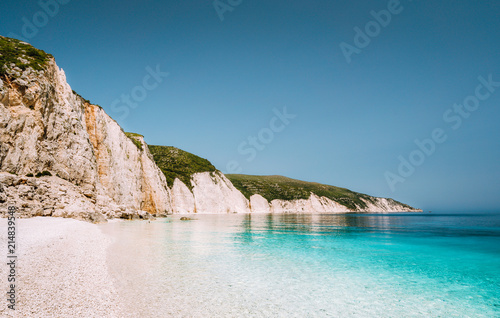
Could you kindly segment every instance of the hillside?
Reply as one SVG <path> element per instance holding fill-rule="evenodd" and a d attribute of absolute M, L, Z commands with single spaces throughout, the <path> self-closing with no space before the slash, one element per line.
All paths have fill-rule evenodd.
<path fill-rule="evenodd" d="M 215 172 L 217 169 L 207 160 L 193 154 L 171 146 L 161 146 L 149 145 L 149 150 L 153 156 L 154 160 L 165 176 L 169 187 L 172 187 L 176 177 L 183 182 L 188 188 L 192 189 L 191 180 L 191 176 L 196 173 L 205 172 Z"/>
<path fill-rule="evenodd" d="M 357 193 L 347 189 L 318 183 L 301 181 L 281 176 L 259 176 L 232 174 L 225 175 L 233 184 L 240 191 L 248 198 L 255 194 L 259 194 L 270 202 L 275 199 L 288 200 L 308 199 L 311 192 L 321 197 L 326 197 L 347 207 L 352 210 L 361 210 L 367 208 L 367 204 L 362 199 L 375 203 L 374 198 L 365 194 Z M 409 209 L 414 209 L 405 204 L 389 199 Z"/>

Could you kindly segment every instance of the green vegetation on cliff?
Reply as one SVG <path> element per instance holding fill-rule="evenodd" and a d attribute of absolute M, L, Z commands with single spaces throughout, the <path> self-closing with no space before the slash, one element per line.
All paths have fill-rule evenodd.
<path fill-rule="evenodd" d="M 141 141 L 140 141 L 136 138 L 143 138 L 143 136 L 139 134 L 129 132 L 125 132 L 125 134 L 136 146 L 141 152 L 143 149 Z"/>
<path fill-rule="evenodd" d="M 179 179 L 191 189 L 192 189 L 191 181 L 191 177 L 194 173 L 205 172 L 213 172 L 217 170 L 208 160 L 174 147 L 168 146 L 153 146 L 149 145 L 149 150 L 153 156 L 154 160 L 166 177 L 168 185 L 172 188 L 175 178 Z"/>
<path fill-rule="evenodd" d="M 37 49 L 27 43 L 14 39 L 0 36 L 0 76 L 6 75 L 6 70 L 13 64 L 18 67 L 23 71 L 29 67 L 31 67 L 35 70 L 42 70 L 52 56 L 52 55 L 46 53 L 42 50 Z"/>
<path fill-rule="evenodd" d="M 366 208 L 366 203 L 362 199 L 373 202 L 373 197 L 363 194 L 354 192 L 347 189 L 318 183 L 301 181 L 281 176 L 255 176 L 247 175 L 229 174 L 225 176 L 233 183 L 233 185 L 248 198 L 254 194 L 258 194 L 267 199 L 269 202 L 275 199 L 287 200 L 308 199 L 311 192 L 317 195 L 326 197 L 341 204 L 354 211 Z"/>

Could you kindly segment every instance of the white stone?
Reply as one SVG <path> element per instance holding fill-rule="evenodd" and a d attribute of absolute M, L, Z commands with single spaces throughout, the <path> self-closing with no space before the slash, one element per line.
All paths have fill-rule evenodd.
<path fill-rule="evenodd" d="M 197 173 L 192 176 L 193 192 L 195 200 L 196 213 L 246 213 L 250 212 L 249 206 L 249 202 L 240 191 L 238 191 L 230 181 L 221 173 L 217 171 L 218 172 L 209 172 Z"/>
<path fill-rule="evenodd" d="M 265 198 L 260 195 L 256 194 L 255 194 L 250 197 L 250 201 L 251 211 L 253 213 L 269 213 L 270 211 L 270 207 L 269 203 Z"/>

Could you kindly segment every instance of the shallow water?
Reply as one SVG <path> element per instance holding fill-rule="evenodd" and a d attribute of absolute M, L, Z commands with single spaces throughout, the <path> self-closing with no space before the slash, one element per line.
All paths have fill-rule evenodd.
<path fill-rule="evenodd" d="M 123 305 L 131 316 L 154 317 L 404 317 L 500 317 L 500 216 L 496 214 L 473 213 L 467 214 L 436 214 L 408 213 L 404 214 L 307 214 L 198 215 L 194 221 L 180 221 L 178 216 L 152 222 L 137 221 L 109 223 L 101 226 L 104 232 L 117 239 L 108 252 L 108 262 L 116 284 L 122 295 Z"/>

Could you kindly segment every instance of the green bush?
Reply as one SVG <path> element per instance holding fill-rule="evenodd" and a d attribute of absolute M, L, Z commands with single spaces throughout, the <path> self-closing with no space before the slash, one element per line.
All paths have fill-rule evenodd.
<path fill-rule="evenodd" d="M 31 173 L 30 173 L 25 176 L 29 177 L 31 177 L 35 176 Z"/>
<path fill-rule="evenodd" d="M 136 146 L 141 152 L 143 149 L 141 141 L 136 138 L 140 137 L 144 137 L 142 135 L 134 133 L 126 132 L 125 133 L 125 134 Z"/>
<path fill-rule="evenodd" d="M 152 146 L 148 146 L 149 150 L 153 156 L 154 160 L 165 176 L 169 186 L 172 188 L 175 178 L 178 178 L 192 190 L 191 177 L 194 173 L 205 172 L 215 172 L 217 170 L 208 160 L 174 147 L 168 146 Z"/>
<path fill-rule="evenodd" d="M 41 50 L 39 50 L 28 44 L 15 39 L 0 36 L 0 76 L 5 76 L 7 68 L 12 64 L 18 67 L 22 70 L 24 70 L 30 67 L 37 71 L 42 70 L 53 55 L 48 54 Z M 20 61 L 19 58 L 27 60 L 27 63 Z"/>

